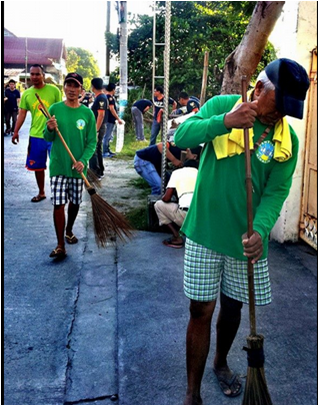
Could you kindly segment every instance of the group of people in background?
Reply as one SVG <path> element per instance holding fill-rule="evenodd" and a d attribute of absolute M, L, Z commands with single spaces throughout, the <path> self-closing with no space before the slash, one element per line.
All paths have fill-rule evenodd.
<path fill-rule="evenodd" d="M 83 183 L 82 172 L 85 176 L 89 167 L 100 180 L 104 175 L 104 167 L 103 158 L 111 158 L 116 155 L 110 149 L 110 143 L 116 121 L 121 124 L 114 95 L 116 88 L 115 83 L 104 84 L 102 78 L 92 78 L 91 83 L 91 92 L 87 92 L 83 87 L 83 78 L 76 72 L 70 73 L 66 76 L 63 86 L 65 100 L 62 101 L 62 93 L 56 86 L 45 82 L 45 72 L 42 65 L 34 64 L 30 67 L 30 79 L 32 86 L 24 91 L 21 96 L 13 79 L 8 82 L 4 95 L 5 107 L 5 135 L 11 135 L 13 144 L 19 143 L 19 132 L 27 117 L 27 113 L 31 112 L 31 123 L 26 163 L 26 168 L 34 172 L 39 193 L 32 197 L 31 202 L 36 203 L 46 200 L 45 185 L 45 174 L 47 158 L 50 155 L 50 182 L 57 242 L 57 246 L 50 254 L 51 258 L 63 259 L 66 255 L 65 243 L 74 244 L 79 241 L 73 232 L 73 225 L 77 216 L 82 197 Z M 164 99 L 163 88 L 158 85 L 154 91 L 154 101 L 143 99 L 133 103 L 132 113 L 137 139 L 141 141 L 145 140 L 143 121 L 143 115 L 149 108 L 154 107 L 154 115 L 150 147 L 143 153 L 155 158 L 156 176 L 151 162 L 138 157 L 143 154 L 137 151 L 135 167 L 141 169 L 140 174 L 150 181 L 152 193 L 160 194 L 160 176 L 161 144 L 155 145 L 156 138 L 161 126 Z M 182 166 L 180 149 L 172 145 L 167 152 L 169 158 L 177 168 Z M 77 162 L 74 164 L 64 147 L 59 134 L 64 138 Z M 40 107 L 39 97 L 49 111 L 49 115 Z M 175 109 L 177 104 L 171 97 L 170 102 Z M 181 107 L 185 98 L 185 94 L 181 94 Z M 64 211 L 68 202 L 67 220 Z"/>
<path fill-rule="evenodd" d="M 131 110 L 135 131 L 137 141 L 145 141 L 144 130 L 144 124 L 143 115 L 153 107 L 153 117 L 151 129 L 150 141 L 149 145 L 155 145 L 157 140 L 158 135 L 160 132 L 163 118 L 163 114 L 165 102 L 165 97 L 163 87 L 158 85 L 154 90 L 153 101 L 146 99 L 139 100 L 133 103 Z M 194 96 L 190 96 L 185 92 L 181 92 L 178 99 L 178 103 L 173 98 L 169 97 L 168 104 L 172 106 L 171 117 L 176 117 L 193 112 L 195 113 L 199 111 L 200 106 L 200 102 L 198 98 Z M 179 102 L 180 107 L 177 110 L 177 105 Z"/>
<path fill-rule="evenodd" d="M 163 169 L 163 160 L 162 156 L 163 150 L 163 142 L 156 143 L 157 136 L 161 128 L 163 117 L 163 112 L 165 100 L 162 86 L 156 86 L 154 90 L 154 113 L 151 131 L 150 145 L 143 149 L 136 151 L 134 159 L 134 167 L 137 173 L 148 183 L 151 188 L 151 194 L 157 196 L 158 199 L 154 207 L 159 220 L 159 226 L 167 226 L 174 236 L 163 241 L 164 245 L 174 248 L 182 248 L 184 245 L 184 239 L 179 235 L 179 231 L 190 205 L 196 181 L 195 181 L 200 157 L 201 147 L 181 149 L 172 142 L 172 138 L 178 126 L 174 121 L 168 131 L 167 138 L 166 159 L 164 160 L 166 167 L 166 160 L 170 163 L 172 167 Z M 176 117 L 193 112 L 198 113 L 200 106 L 199 100 L 195 97 L 189 97 L 186 92 L 180 93 L 178 101 L 180 108 L 176 110 L 177 102 L 171 98 L 167 101 L 172 107 L 171 117 Z M 136 137 L 144 137 L 142 124 L 143 122 L 143 113 L 149 110 L 152 105 L 151 101 L 143 99 L 135 103 L 132 108 L 132 114 L 135 120 Z M 162 176 L 165 176 L 165 183 L 168 183 L 166 191 L 161 198 Z"/>
<path fill-rule="evenodd" d="M 104 177 L 104 169 L 103 158 L 111 158 L 117 155 L 109 149 L 116 120 L 119 124 L 123 124 L 118 114 L 117 107 L 114 95 L 115 93 L 116 87 L 114 83 L 104 84 L 103 79 L 101 78 L 93 78 L 91 81 L 91 88 L 94 95 L 83 90 L 79 100 L 81 104 L 83 104 L 91 108 L 95 116 L 97 129 L 97 145 L 96 150 L 89 162 L 90 169 L 94 172 L 97 177 L 101 179 Z"/>

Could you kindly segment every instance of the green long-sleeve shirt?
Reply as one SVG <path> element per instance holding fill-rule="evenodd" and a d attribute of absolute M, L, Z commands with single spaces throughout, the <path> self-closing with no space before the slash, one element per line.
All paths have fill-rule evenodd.
<path fill-rule="evenodd" d="M 196 115 L 191 117 L 179 126 L 175 134 L 175 144 L 181 148 L 193 148 L 201 143 L 205 143 L 201 157 L 198 176 L 193 198 L 191 205 L 183 225 L 182 230 L 190 239 L 210 249 L 241 260 L 247 260 L 243 255 L 242 236 L 247 230 L 247 214 L 245 176 L 245 153 L 238 155 L 217 160 L 212 141 L 217 136 L 231 132 L 224 125 L 224 115 L 231 110 L 240 96 L 236 95 L 214 97 L 207 102 Z M 296 166 L 298 151 L 298 138 L 290 126 L 292 145 L 292 157 L 284 162 L 279 162 L 273 159 L 265 160 L 259 159 L 260 148 L 265 147 L 272 148 L 273 129 L 268 135 L 251 158 L 253 193 L 253 227 L 262 237 L 264 249 L 262 259 L 268 255 L 268 236 L 280 213 L 283 204 L 288 195 L 291 186 L 293 173 Z M 256 142 L 267 127 L 256 120 L 254 127 L 254 142 Z"/>
<path fill-rule="evenodd" d="M 50 114 L 56 118 L 59 130 L 72 153 L 77 161 L 81 161 L 85 167 L 83 172 L 86 176 L 88 162 L 94 153 L 96 148 L 97 137 L 96 126 L 96 121 L 93 112 L 85 106 L 81 105 L 77 108 L 73 108 L 66 106 L 64 102 L 52 104 L 49 110 Z M 61 140 L 56 131 L 50 132 L 45 126 L 44 137 L 47 141 L 52 141 L 52 146 L 50 156 L 50 177 L 55 176 L 62 175 L 75 178 L 81 178 L 81 175 L 74 169 L 72 169 L 73 163 Z"/>

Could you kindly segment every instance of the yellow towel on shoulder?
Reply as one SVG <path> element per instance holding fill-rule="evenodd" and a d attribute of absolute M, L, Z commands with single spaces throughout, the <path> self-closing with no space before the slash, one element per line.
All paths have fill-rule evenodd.
<path fill-rule="evenodd" d="M 238 155 L 244 152 L 244 133 L 243 129 L 239 129 L 233 128 L 231 132 L 217 137 L 212 141 L 217 159 L 221 159 Z M 288 123 L 285 117 L 283 119 L 277 122 L 274 129 L 273 141 L 275 145 L 274 154 L 274 159 L 280 162 L 288 160 L 292 154 L 292 145 L 290 132 Z M 254 135 L 253 128 L 249 128 L 249 135 L 250 149 L 253 150 L 253 139 Z M 233 109 L 242 102 L 241 97 L 233 107 Z"/>
<path fill-rule="evenodd" d="M 275 145 L 274 155 L 274 159 L 280 162 L 283 162 L 289 159 L 292 155 L 292 144 L 290 131 L 288 122 L 285 116 L 283 119 L 276 123 L 274 131 L 273 141 Z"/>

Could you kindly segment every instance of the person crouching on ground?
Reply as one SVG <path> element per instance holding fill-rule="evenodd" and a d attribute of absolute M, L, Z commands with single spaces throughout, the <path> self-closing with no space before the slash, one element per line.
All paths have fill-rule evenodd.
<path fill-rule="evenodd" d="M 137 151 L 134 158 L 134 167 L 137 173 L 148 183 L 151 188 L 151 195 L 161 195 L 161 178 L 162 156 L 163 145 L 161 141 L 160 143 L 145 148 Z M 167 143 L 166 155 L 168 160 L 176 167 L 181 167 L 182 163 L 180 159 L 182 149 L 178 148 L 170 143 Z"/>
<path fill-rule="evenodd" d="M 156 202 L 154 207 L 158 217 L 160 226 L 165 225 L 169 228 L 173 235 L 173 237 L 164 240 L 163 244 L 169 247 L 176 248 L 182 248 L 184 245 L 184 239 L 179 235 L 179 230 L 183 223 L 190 205 L 195 187 L 198 170 L 198 165 L 197 154 L 192 154 L 189 149 L 188 152 L 189 159 L 185 161 L 182 168 L 174 170 L 167 185 L 166 191 L 161 200 Z M 172 199 L 177 193 L 178 203 L 172 201 Z"/>
<path fill-rule="evenodd" d="M 78 73 L 69 73 L 66 77 L 64 83 L 64 91 L 66 96 L 66 100 L 52 105 L 49 110 L 50 114 L 52 118 L 48 120 L 44 133 L 44 138 L 48 141 L 52 141 L 51 157 L 49 166 L 52 201 L 54 208 L 53 215 L 55 228 L 57 239 L 57 246 L 49 255 L 51 258 L 62 259 L 66 257 L 65 240 L 69 244 L 74 244 L 78 242 L 77 238 L 73 233 L 73 226 L 77 216 L 82 198 L 82 194 L 84 181 L 81 176 L 82 171 L 85 176 L 89 160 L 95 152 L 97 140 L 96 139 L 96 121 L 92 110 L 79 103 L 79 97 L 82 91 L 83 79 Z M 60 138 L 56 131 L 54 131 L 58 128 L 77 162 L 73 163 Z M 65 225 L 65 205 L 68 201 L 68 216 L 66 226 Z"/>

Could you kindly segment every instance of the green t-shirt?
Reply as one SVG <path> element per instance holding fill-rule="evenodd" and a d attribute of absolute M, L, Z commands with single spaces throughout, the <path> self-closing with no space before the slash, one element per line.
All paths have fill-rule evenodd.
<path fill-rule="evenodd" d="M 46 123 L 46 119 L 39 109 L 39 103 L 35 95 L 36 92 L 40 97 L 44 105 L 48 108 L 53 104 L 62 100 L 62 96 L 60 90 L 56 86 L 49 84 L 45 84 L 44 88 L 38 89 L 32 87 L 23 92 L 20 102 L 19 108 L 30 111 L 31 113 L 32 119 L 30 131 L 30 136 L 38 138 L 43 138 L 43 130 Z"/>
<path fill-rule="evenodd" d="M 207 102 L 196 115 L 191 117 L 179 126 L 175 134 L 175 144 L 181 148 L 193 148 L 201 143 L 205 143 L 201 157 L 197 181 L 191 205 L 183 225 L 182 230 L 190 239 L 208 248 L 226 255 L 243 260 L 248 259 L 243 256 L 242 236 L 247 230 L 247 223 L 245 154 L 238 155 L 217 160 L 212 141 L 217 136 L 231 132 L 224 125 L 224 115 L 231 110 L 240 96 L 236 95 L 214 97 Z M 285 162 L 279 162 L 271 158 L 271 153 L 269 160 L 259 159 L 261 147 L 272 149 L 273 129 L 268 135 L 260 146 L 251 157 L 253 192 L 253 228 L 262 236 L 264 249 L 262 258 L 267 257 L 268 249 L 268 236 L 280 213 L 283 204 L 288 195 L 292 181 L 292 176 L 296 166 L 298 151 L 298 138 L 290 126 L 292 145 L 292 157 Z M 254 127 L 254 143 L 258 140 L 267 126 L 256 120 Z"/>
<path fill-rule="evenodd" d="M 85 106 L 81 105 L 77 108 L 73 108 L 66 106 L 64 102 L 60 102 L 51 106 L 49 110 L 50 114 L 56 118 L 59 130 L 76 160 L 80 161 L 84 164 L 85 168 L 83 173 L 86 175 L 88 162 L 94 153 L 96 148 L 97 137 L 96 122 L 93 112 Z M 74 169 L 72 169 L 73 163 L 60 138 L 56 131 L 50 132 L 45 126 L 44 137 L 47 141 L 52 141 L 52 146 L 50 156 L 50 177 L 62 175 L 75 178 L 81 178 L 81 175 Z"/>

